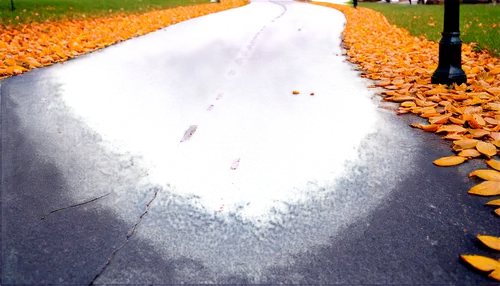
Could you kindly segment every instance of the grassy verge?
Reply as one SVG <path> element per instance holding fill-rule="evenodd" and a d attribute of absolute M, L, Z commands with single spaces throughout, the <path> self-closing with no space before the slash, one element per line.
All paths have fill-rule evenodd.
<path fill-rule="evenodd" d="M 0 0 L 0 28 L 3 23 L 4 26 L 21 24 L 33 22 L 41 22 L 68 18 L 73 19 L 79 19 L 89 17 L 94 17 L 107 16 L 122 13 L 140 13 L 154 10 L 205 3 L 210 3 L 210 0 L 14 0 L 15 11 L 11 12 L 11 4 L 10 0 Z"/>
<path fill-rule="evenodd" d="M 380 12 L 387 18 L 389 22 L 398 26 L 406 29 L 414 36 L 423 36 L 428 39 L 436 42 L 440 40 L 443 27 L 443 18 L 444 10 L 443 5 L 403 5 L 372 3 L 363 2 L 360 6 L 375 10 Z M 460 6 L 460 28 L 462 41 L 469 43 L 476 43 L 479 50 L 486 49 L 493 55 L 500 57 L 500 6 L 482 5 L 469 5 L 465 4 Z"/>

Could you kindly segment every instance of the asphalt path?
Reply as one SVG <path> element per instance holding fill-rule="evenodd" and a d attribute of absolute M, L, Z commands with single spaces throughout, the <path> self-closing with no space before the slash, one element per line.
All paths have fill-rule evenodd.
<path fill-rule="evenodd" d="M 324 103 L 318 99 L 332 98 L 331 90 L 341 90 L 342 84 L 360 92 L 365 91 L 364 84 L 348 64 L 343 62 L 340 35 L 344 21 L 342 14 L 335 10 L 303 3 L 258 3 L 182 23 L 143 37 L 125 42 L 67 62 L 1 81 L 1 150 L 1 284 L 31 285 L 50 284 L 161 284 L 165 285 L 190 284 L 491 284 L 495 282 L 459 263 L 458 254 L 473 253 L 496 257 L 476 241 L 476 234 L 500 235 L 498 220 L 484 204 L 488 199 L 468 195 L 467 190 L 477 182 L 466 177 L 470 171 L 486 165 L 482 162 L 470 162 L 450 169 L 432 166 L 433 159 L 450 155 L 449 143 L 434 135 L 409 128 L 407 123 L 418 121 L 415 117 L 396 117 L 390 105 L 369 94 L 364 95 L 374 106 L 373 113 L 376 120 L 357 145 L 356 155 L 339 165 L 337 177 L 326 180 L 305 180 L 296 187 L 290 186 L 286 195 L 259 214 L 243 215 L 230 205 L 225 212 L 217 212 L 203 203 L 209 196 L 180 191 L 183 183 L 174 181 L 160 184 L 151 180 L 151 169 L 141 152 L 123 152 L 109 148 L 110 142 L 67 104 L 62 95 L 61 73 L 71 68 L 97 63 L 107 66 L 116 80 L 114 88 L 129 91 L 123 95 L 149 123 L 169 123 L 172 133 L 157 133 L 178 138 L 191 123 L 217 128 L 232 121 L 234 134 L 249 148 L 257 149 L 246 131 L 265 132 L 282 119 L 308 116 Z M 195 146 L 209 146 L 210 140 L 201 132 Z M 134 130 L 132 125 L 121 124 L 122 133 Z M 292 87 L 303 93 L 295 98 L 290 94 Z M 316 91 L 317 97 L 309 97 L 309 91 Z"/>

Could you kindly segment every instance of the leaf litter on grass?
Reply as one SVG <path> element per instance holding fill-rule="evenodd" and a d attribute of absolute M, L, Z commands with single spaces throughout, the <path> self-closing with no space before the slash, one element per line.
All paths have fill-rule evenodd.
<path fill-rule="evenodd" d="M 217 4 L 206 4 L 178 7 L 169 9 L 152 11 L 141 14 L 124 14 L 107 17 L 76 19 L 39 23 L 35 22 L 18 26 L 0 26 L 0 79 L 25 72 L 37 68 L 64 61 L 79 55 L 89 52 L 135 37 L 149 33 L 172 24 L 208 14 L 246 5 L 249 1 L 243 0 L 223 0 Z"/>
<path fill-rule="evenodd" d="M 343 35 L 349 61 L 360 68 L 362 77 L 376 81 L 372 87 L 382 88 L 383 101 L 398 103 L 397 114 L 415 114 L 427 120 L 429 124 L 412 124 L 411 126 L 429 132 L 443 134 L 442 139 L 453 141 L 452 150 L 459 155 L 439 158 L 432 163 L 439 166 L 454 166 L 475 158 L 486 159 L 486 163 L 494 169 L 500 170 L 500 162 L 491 158 L 497 155 L 500 144 L 500 59 L 490 55 L 486 51 L 476 52 L 473 44 L 462 44 L 462 67 L 467 75 L 467 83 L 449 86 L 431 84 L 431 76 L 437 68 L 439 45 L 422 37 L 414 37 L 406 30 L 390 24 L 381 13 L 368 9 L 359 7 L 355 9 L 350 6 L 318 2 L 313 3 L 333 8 L 342 12 L 346 16 L 347 22 Z M 469 175 L 487 180 L 470 189 L 469 194 L 485 196 L 495 196 L 500 195 L 499 173 L 493 170 L 476 170 Z M 500 262 L 491 258 L 475 255 L 461 255 L 462 259 L 479 270 L 490 272 L 489 277 L 500 281 Z M 496 245 L 498 240 L 482 237 L 481 241 Z M 498 201 L 494 200 L 489 205 L 496 205 Z M 500 208 L 495 211 L 500 215 Z"/>

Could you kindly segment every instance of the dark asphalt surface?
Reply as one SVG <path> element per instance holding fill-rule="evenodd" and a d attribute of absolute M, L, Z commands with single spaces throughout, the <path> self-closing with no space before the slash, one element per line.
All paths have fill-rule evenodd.
<path fill-rule="evenodd" d="M 142 163 L 143 158 L 135 153 L 109 148 L 104 138 L 64 102 L 64 84 L 52 75 L 67 65 L 79 65 L 99 56 L 99 52 L 75 60 L 0 81 L 1 141 L 1 284 L 196 284 L 207 283 L 230 284 L 330 284 L 499 285 L 458 260 L 460 254 L 480 254 L 500 258 L 499 254 L 487 250 L 474 237 L 479 234 L 500 235 L 499 221 L 490 208 L 483 206 L 489 199 L 467 195 L 467 190 L 479 181 L 468 179 L 469 171 L 487 166 L 479 160 L 448 168 L 433 166 L 432 160 L 452 154 L 448 143 L 435 135 L 411 129 L 408 125 L 422 120 L 412 116 L 397 116 L 374 94 L 370 100 L 375 129 L 363 138 L 354 156 L 342 163 L 342 170 L 329 181 L 309 180 L 291 190 L 292 194 L 305 193 L 301 200 L 283 200 L 258 219 L 253 219 L 238 209 L 220 215 L 202 206 L 202 199 L 195 194 L 182 193 L 168 183 L 163 185 L 149 179 L 149 171 Z M 340 104 L 331 111 L 358 117 L 356 107 Z M 128 110 L 131 118 L 145 116 L 148 110 Z M 350 137 L 325 130 L 325 136 L 338 136 L 339 142 Z M 333 146 L 326 153 L 346 151 Z M 346 121 L 335 123 L 361 128 Z M 347 73 L 356 74 L 352 65 Z M 359 79 L 360 84 L 371 84 Z"/>

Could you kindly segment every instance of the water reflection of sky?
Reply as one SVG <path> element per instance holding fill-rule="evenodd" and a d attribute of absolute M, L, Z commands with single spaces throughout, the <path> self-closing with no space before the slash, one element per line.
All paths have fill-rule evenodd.
<path fill-rule="evenodd" d="M 113 112 L 112 128 L 108 122 L 106 135 L 111 145 L 124 146 L 116 142 L 127 142 L 130 151 L 141 151 L 151 163 L 152 175 L 157 182 L 171 184 L 184 191 L 199 194 L 205 203 L 222 211 L 238 204 L 244 205 L 247 213 L 254 213 L 275 204 L 285 197 L 291 187 L 301 185 L 307 180 L 318 179 L 324 180 L 333 178 L 340 169 L 344 160 L 355 155 L 357 144 L 367 130 L 360 127 L 360 120 L 364 119 L 373 122 L 370 103 L 364 100 L 363 94 L 356 91 L 350 86 L 343 85 L 340 80 L 332 80 L 332 85 L 320 87 L 315 96 L 315 104 L 304 105 L 304 111 L 300 117 L 292 118 L 276 109 L 275 116 L 258 121 L 230 115 L 239 113 L 232 104 L 232 113 L 221 112 L 214 116 L 206 116 L 197 131 L 190 144 L 181 149 L 177 145 L 189 122 L 184 122 L 177 115 L 176 110 L 158 113 L 150 103 L 165 96 L 152 90 L 145 90 L 121 79 L 105 68 L 94 66 L 87 69 L 97 68 L 102 69 L 113 82 Z M 235 171 L 228 169 L 228 163 L 232 158 L 241 158 L 241 167 Z M 97 127 L 102 129 L 103 122 L 96 121 L 93 128 Z M 245 100 L 242 96 L 241 114 L 246 107 Z M 131 96 L 132 92 L 139 92 L 143 96 Z M 179 167 L 179 161 L 183 162 L 183 167 Z"/>

